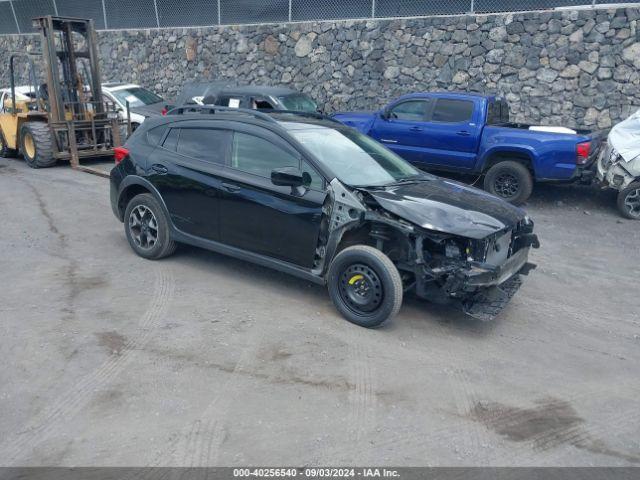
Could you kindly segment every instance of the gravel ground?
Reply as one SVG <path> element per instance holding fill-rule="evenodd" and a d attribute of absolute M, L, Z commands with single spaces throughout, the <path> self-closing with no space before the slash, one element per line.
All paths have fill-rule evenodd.
<path fill-rule="evenodd" d="M 408 298 L 396 320 L 386 328 L 370 331 L 349 324 L 335 312 L 324 289 L 276 272 L 194 248 L 182 247 L 174 257 L 154 263 L 135 257 L 109 207 L 108 180 L 62 167 L 31 171 L 21 160 L 0 159 L 0 358 L 0 465 L 146 466 L 245 465 L 444 465 L 575 466 L 640 464 L 640 418 L 639 395 L 640 326 L 638 288 L 640 225 L 617 216 L 612 193 L 577 187 L 539 186 L 528 207 L 544 246 L 531 255 L 537 266 L 509 307 L 495 322 L 480 323 L 448 308 Z"/>

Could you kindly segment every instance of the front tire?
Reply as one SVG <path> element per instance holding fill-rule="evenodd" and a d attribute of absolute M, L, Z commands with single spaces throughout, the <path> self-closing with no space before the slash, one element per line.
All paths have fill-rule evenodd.
<path fill-rule="evenodd" d="M 636 182 L 629 185 L 618 194 L 617 203 L 618 208 L 622 216 L 628 219 L 635 220 L 640 220 L 640 182 Z"/>
<path fill-rule="evenodd" d="M 484 189 L 489 192 L 515 205 L 521 205 L 529 199 L 533 189 L 533 179 L 531 173 L 524 164 L 514 161 L 501 161 L 490 168 L 485 175 L 484 184 Z"/>
<path fill-rule="evenodd" d="M 150 193 L 136 195 L 127 205 L 124 217 L 124 226 L 127 239 L 134 252 L 144 258 L 154 260 L 160 259 L 173 254 L 176 248 L 176 244 L 171 238 L 168 218 L 160 204 Z"/>
<path fill-rule="evenodd" d="M 50 130 L 47 124 L 40 122 L 31 122 L 23 124 L 20 130 L 20 150 L 27 164 L 32 168 L 46 168 L 55 165 L 57 160 L 54 158 L 53 147 L 53 138 Z"/>
<path fill-rule="evenodd" d="M 328 271 L 328 288 L 331 299 L 338 311 L 349 321 L 357 325 L 369 328 L 378 327 L 395 316 L 400 309 L 403 297 L 403 286 L 399 272 L 391 260 L 382 252 L 372 247 L 364 245 L 356 245 L 342 250 L 333 260 Z"/>

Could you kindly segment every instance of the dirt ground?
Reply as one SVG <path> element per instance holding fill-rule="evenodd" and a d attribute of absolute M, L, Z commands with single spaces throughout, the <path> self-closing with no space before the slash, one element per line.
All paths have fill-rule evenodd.
<path fill-rule="evenodd" d="M 640 224 L 621 219 L 614 208 L 614 194 L 578 187 L 539 186 L 528 206 L 543 246 L 531 255 L 538 266 L 500 318 L 482 324 L 453 310 L 408 298 L 394 323 L 378 331 L 351 326 L 336 313 L 324 289 L 276 272 L 194 248 L 182 247 L 174 257 L 158 262 L 145 261 L 131 253 L 120 224 L 109 209 L 108 180 L 62 167 L 32 171 L 19 159 L 0 159 L 0 433 L 0 465 L 133 466 L 259 465 L 528 466 L 640 465 L 640 322 L 638 285 L 640 257 Z"/>

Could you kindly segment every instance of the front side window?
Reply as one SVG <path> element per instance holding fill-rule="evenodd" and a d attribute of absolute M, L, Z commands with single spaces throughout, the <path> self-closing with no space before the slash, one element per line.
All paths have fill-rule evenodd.
<path fill-rule="evenodd" d="M 293 94 L 289 95 L 278 97 L 278 99 L 284 108 L 286 110 L 302 112 L 310 112 L 314 113 L 318 111 L 318 106 L 311 98 L 304 94 Z"/>
<path fill-rule="evenodd" d="M 426 175 L 392 152 L 369 137 L 351 129 L 337 129 L 319 126 L 301 130 L 292 130 L 291 134 L 335 174 L 340 181 L 353 186 L 378 186 L 385 185 L 406 179 L 422 177 Z"/>
<path fill-rule="evenodd" d="M 432 116 L 432 121 L 436 122 L 457 123 L 470 121 L 472 119 L 474 103 L 466 100 L 446 99 L 441 98 L 437 100 Z"/>
<path fill-rule="evenodd" d="M 302 163 L 302 170 L 303 174 L 307 174 L 304 178 L 308 180 L 305 184 L 306 187 L 311 189 L 320 191 L 324 190 L 324 179 L 307 161 L 303 160 Z"/>
<path fill-rule="evenodd" d="M 177 152 L 182 155 L 208 162 L 219 164 L 224 164 L 227 154 L 231 133 L 225 130 L 221 130 L 201 128 L 182 128 L 180 134 L 177 147 Z"/>
<path fill-rule="evenodd" d="M 415 101 L 407 101 L 393 107 L 390 112 L 390 118 L 407 121 L 413 121 L 420 122 L 425 120 L 425 112 L 426 102 L 421 100 L 417 100 Z"/>
<path fill-rule="evenodd" d="M 252 107 L 253 109 L 266 110 L 273 110 L 274 106 L 267 100 L 263 99 L 253 99 L 252 102 Z"/>
<path fill-rule="evenodd" d="M 236 169 L 270 179 L 272 170 L 287 167 L 300 168 L 300 161 L 299 157 L 268 141 L 260 137 L 239 132 L 235 132 L 233 136 L 233 145 L 231 166 Z"/>

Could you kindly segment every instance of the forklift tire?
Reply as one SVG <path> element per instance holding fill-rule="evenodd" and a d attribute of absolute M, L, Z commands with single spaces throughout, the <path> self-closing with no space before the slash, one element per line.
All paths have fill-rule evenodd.
<path fill-rule="evenodd" d="M 53 155 L 53 140 L 50 129 L 46 123 L 40 122 L 30 122 L 25 124 L 21 127 L 20 134 L 20 150 L 27 164 L 32 168 L 45 168 L 55 165 L 56 161 Z"/>
<path fill-rule="evenodd" d="M 0 133 L 0 157 L 3 158 L 7 158 L 14 157 L 16 153 L 16 151 L 8 147 L 8 146 L 1 131 Z"/>

